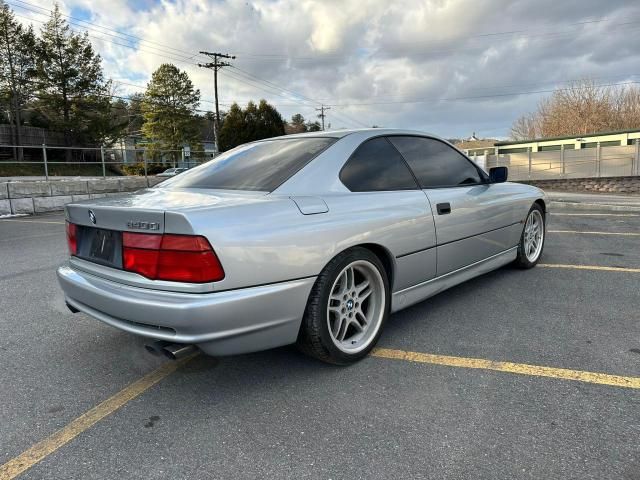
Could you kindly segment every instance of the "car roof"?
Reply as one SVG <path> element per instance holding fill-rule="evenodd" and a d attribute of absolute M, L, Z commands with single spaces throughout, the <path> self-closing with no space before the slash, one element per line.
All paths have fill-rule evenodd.
<path fill-rule="evenodd" d="M 426 132 L 406 129 L 386 128 L 361 128 L 359 129 L 347 129 L 301 133 L 285 135 L 277 137 L 273 137 L 265 140 L 299 138 L 312 137 L 314 138 L 321 137 L 342 138 L 348 135 L 355 134 L 357 133 L 364 137 L 372 137 L 382 135 L 398 134 L 427 136 L 441 138 L 440 136 Z"/>

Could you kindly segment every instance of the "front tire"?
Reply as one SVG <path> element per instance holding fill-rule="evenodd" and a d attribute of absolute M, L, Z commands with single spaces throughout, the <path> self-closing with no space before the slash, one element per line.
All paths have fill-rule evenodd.
<path fill-rule="evenodd" d="M 387 274 L 379 258 L 369 250 L 356 246 L 336 256 L 323 270 L 318 277 L 310 294 L 305 311 L 297 344 L 303 352 L 324 362 L 341 365 L 350 364 L 366 356 L 378 341 L 384 324 L 389 315 L 390 303 L 390 292 Z"/>
<path fill-rule="evenodd" d="M 527 216 L 518 247 L 518 253 L 514 264 L 519 267 L 525 269 L 534 267 L 538 262 L 543 250 L 544 243 L 546 236 L 546 228 L 545 215 L 543 210 L 539 204 L 534 203 Z"/>

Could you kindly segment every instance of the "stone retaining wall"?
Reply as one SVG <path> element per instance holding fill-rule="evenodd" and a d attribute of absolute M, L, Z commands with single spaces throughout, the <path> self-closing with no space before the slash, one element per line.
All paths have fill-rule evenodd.
<path fill-rule="evenodd" d="M 158 184 L 165 179 L 154 177 L 136 177 L 132 176 L 102 179 L 78 180 L 28 181 L 13 181 L 0 183 L 0 215 L 17 214 L 31 214 L 62 210 L 65 204 L 75 201 L 116 195 L 141 189 Z"/>
<path fill-rule="evenodd" d="M 598 192 L 615 193 L 640 194 L 640 176 L 629 176 L 625 177 L 611 177 L 589 178 L 556 179 L 552 180 L 540 180 L 524 181 L 518 182 L 534 185 L 540 188 L 552 191 L 581 192 Z"/>

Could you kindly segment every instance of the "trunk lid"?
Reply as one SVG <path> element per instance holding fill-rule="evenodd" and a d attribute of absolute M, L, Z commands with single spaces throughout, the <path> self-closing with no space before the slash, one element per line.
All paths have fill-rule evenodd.
<path fill-rule="evenodd" d="M 114 197 L 108 197 L 71 203 L 65 207 L 66 219 L 72 223 L 87 227 L 93 227 L 108 230 L 156 233 L 190 233 L 191 227 L 180 220 L 185 218 L 181 212 L 203 209 L 209 209 L 265 201 L 266 192 L 243 192 L 196 189 L 172 189 L 154 188 Z"/>

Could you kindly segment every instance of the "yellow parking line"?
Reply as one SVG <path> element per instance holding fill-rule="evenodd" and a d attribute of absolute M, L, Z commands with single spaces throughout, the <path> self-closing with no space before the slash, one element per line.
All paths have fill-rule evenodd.
<path fill-rule="evenodd" d="M 64 225 L 65 222 L 46 221 L 36 220 L 26 220 L 6 219 L 0 219 L 0 222 L 5 222 L 26 223 L 30 223 L 51 224 L 60 224 Z"/>
<path fill-rule="evenodd" d="M 625 214 L 603 213 L 557 213 L 553 212 L 549 215 L 558 216 L 603 216 L 626 217 L 636 217 L 640 216 L 640 214 Z"/>
<path fill-rule="evenodd" d="M 548 233 L 576 234 L 581 234 L 604 235 L 609 235 L 630 236 L 640 236 L 640 232 L 612 232 L 590 231 L 584 231 L 562 230 L 549 230 Z"/>
<path fill-rule="evenodd" d="M 0 466 L 0 480 L 8 480 L 13 479 L 39 462 L 66 444 L 104 418 L 110 415 L 129 402 L 178 369 L 197 355 L 195 354 L 179 361 L 166 363 L 154 371 L 146 375 L 123 389 L 108 399 L 84 413 L 47 438 L 37 443 L 27 450 Z"/>
<path fill-rule="evenodd" d="M 375 357 L 454 367 L 489 370 L 530 376 L 547 377 L 596 384 L 636 389 L 640 389 L 640 377 L 630 377 L 584 371 L 508 362 L 494 361 L 482 359 L 439 355 L 383 348 L 377 348 L 372 351 L 371 355 Z"/>
<path fill-rule="evenodd" d="M 613 267 L 605 266 L 583 265 L 557 264 L 537 264 L 537 267 L 550 268 L 559 268 L 570 269 L 587 270 L 610 271 L 621 272 L 636 273 L 640 273 L 640 268 Z"/>

